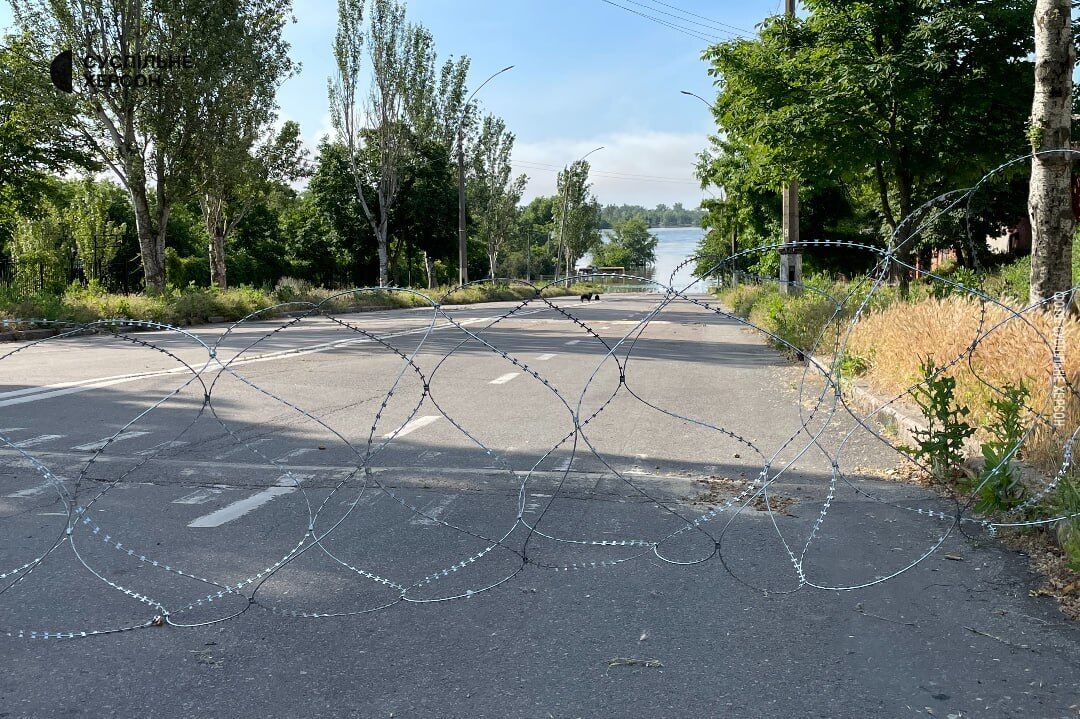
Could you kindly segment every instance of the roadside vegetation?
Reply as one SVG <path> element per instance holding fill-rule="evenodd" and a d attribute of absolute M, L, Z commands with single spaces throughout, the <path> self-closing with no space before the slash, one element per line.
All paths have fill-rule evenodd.
<path fill-rule="evenodd" d="M 7 323 L 0 331 L 32 326 L 35 320 L 68 321 L 84 323 L 107 319 L 126 319 L 155 322 L 177 326 L 201 324 L 213 321 L 236 321 L 256 312 L 286 303 L 321 304 L 324 312 L 343 312 L 367 309 L 386 309 L 429 306 L 435 302 L 451 305 L 504 301 L 520 301 L 537 297 L 536 290 L 524 284 L 477 284 L 462 289 L 446 286 L 432 290 L 418 289 L 409 291 L 373 290 L 350 292 L 314 287 L 293 278 L 283 278 L 273 290 L 244 286 L 223 290 L 212 287 L 189 287 L 182 290 L 170 287 L 163 292 L 150 295 L 142 293 L 110 293 L 93 284 L 85 287 L 76 283 L 63 292 L 24 294 L 0 287 L 0 319 Z M 603 287 L 578 282 L 568 288 L 562 285 L 538 286 L 545 298 L 604 292 Z M 302 310 L 304 307 L 283 307 L 280 312 Z"/>
<path fill-rule="evenodd" d="M 914 445 L 906 449 L 922 466 L 914 473 L 939 490 L 972 497 L 972 509 L 984 517 L 998 517 L 1032 497 L 1032 502 L 1017 519 L 1062 516 L 1080 512 L 1080 474 L 1071 468 L 1050 490 L 1033 499 L 1062 468 L 1067 430 L 1080 425 L 1080 399 L 1069 392 L 1056 420 L 1049 374 L 1054 362 L 1051 347 L 1058 321 L 1049 311 L 1028 311 L 1021 322 L 1011 317 L 1025 306 L 1028 262 L 1026 257 L 979 278 L 961 268 L 943 268 L 943 273 L 966 286 L 980 287 L 1002 307 L 937 283 L 914 281 L 905 299 L 897 287 L 883 285 L 866 301 L 870 282 L 835 281 L 822 273 L 805 279 L 805 290 L 783 295 L 775 282 L 746 282 L 718 292 L 719 300 L 731 311 L 769 333 L 771 343 L 790 356 L 803 359 L 810 355 L 826 365 L 835 361 L 846 391 L 854 382 L 886 401 L 897 397 L 909 414 L 922 418 Z M 1048 529 L 1015 529 L 1014 536 L 1050 573 L 1050 581 L 1073 592 L 1080 575 L 1080 519 L 1070 519 Z M 1073 387 L 1080 388 L 1080 319 L 1070 315 L 1062 324 L 1063 372 Z M 1080 615 L 1080 602 L 1067 597 L 1069 613 Z M 854 324 L 855 314 L 865 300 L 865 307 Z M 974 338 L 980 338 L 974 351 L 969 351 Z"/>

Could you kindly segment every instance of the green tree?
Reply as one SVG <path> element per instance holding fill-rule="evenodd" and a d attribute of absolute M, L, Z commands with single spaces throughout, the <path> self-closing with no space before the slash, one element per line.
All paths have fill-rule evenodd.
<path fill-rule="evenodd" d="M 126 230 L 126 224 L 117 224 L 110 219 L 109 212 L 111 203 L 109 193 L 88 177 L 79 185 L 69 206 L 71 233 L 86 280 L 101 285 L 108 272 L 109 266 L 117 254 Z"/>
<path fill-rule="evenodd" d="M 25 291 L 59 292 L 66 286 L 72 255 L 70 230 L 64 223 L 55 207 L 49 203 L 37 219 L 21 218 L 17 221 L 12 240 L 11 251 L 15 266 L 15 280 L 19 287 Z"/>
<path fill-rule="evenodd" d="M 375 235 L 379 262 L 379 284 L 384 287 L 389 281 L 389 249 L 390 219 L 401 188 L 404 168 L 408 161 L 411 128 L 430 122 L 433 73 L 435 61 L 432 36 L 424 27 L 407 23 L 405 5 L 396 0 L 344 0 L 339 0 L 338 25 L 334 48 L 337 73 L 328 86 L 333 122 L 347 149 L 360 206 Z M 360 86 L 365 49 L 370 62 L 370 86 L 365 100 Z M 376 158 L 375 173 L 363 167 L 360 156 L 366 150 Z"/>
<path fill-rule="evenodd" d="M 944 3 L 915 0 L 877 0 L 855 3 L 844 0 L 806 0 L 806 17 L 771 19 L 764 24 L 758 39 L 726 42 L 709 48 L 705 54 L 720 90 L 714 112 L 725 141 L 753 159 L 757 174 L 752 183 L 777 190 L 785 177 L 826 178 L 843 186 L 854 202 L 870 202 L 894 242 L 899 260 L 910 261 L 914 247 L 907 240 L 914 223 L 904 223 L 916 208 L 943 191 L 966 186 L 1000 162 L 1022 152 L 1025 97 L 1030 97 L 1033 0 L 960 0 Z"/>
<path fill-rule="evenodd" d="M 635 217 L 617 225 L 610 240 L 600 245 L 593 250 L 594 265 L 608 267 L 642 268 L 655 262 L 655 250 L 659 240 L 648 231 L 648 225 L 642 217 Z"/>
<path fill-rule="evenodd" d="M 101 166 L 93 160 L 91 148 L 77 132 L 74 120 L 76 108 L 72 98 L 55 90 L 34 57 L 34 43 L 26 34 L 6 35 L 0 42 L 0 252 L 6 246 L 19 215 L 33 216 L 40 211 L 39 205 L 54 193 L 55 185 L 51 178 L 73 169 L 97 171 Z"/>
<path fill-rule="evenodd" d="M 165 249 L 169 216 L 175 204 L 186 200 L 194 190 L 192 180 L 195 163 L 196 131 L 206 118 L 202 114 L 206 99 L 227 91 L 232 77 L 214 64 L 222 47 L 229 43 L 236 28 L 217 0 L 172 0 L 166 4 L 151 0 L 88 0 L 74 4 L 40 0 L 13 0 L 14 16 L 19 27 L 35 38 L 33 57 L 43 67 L 63 47 L 71 50 L 76 60 L 75 85 L 79 132 L 94 146 L 97 156 L 114 172 L 129 192 L 135 215 L 145 282 L 149 290 L 160 291 L 165 287 Z M 133 62 L 114 73 L 112 62 L 125 63 L 124 58 L 144 58 L 147 54 L 167 59 L 165 68 L 154 62 Z M 250 20 L 249 9 L 262 6 L 262 0 L 253 0 L 231 7 Z M 290 5 L 267 0 L 284 13 Z"/>
<path fill-rule="evenodd" d="M 199 95 L 197 103 L 200 120 L 192 141 L 198 196 L 209 241 L 210 274 L 212 283 L 223 289 L 227 288 L 226 243 L 231 233 L 275 182 L 296 181 L 303 173 L 305 152 L 297 123 L 287 121 L 275 135 L 270 128 L 276 117 L 276 90 L 295 68 L 288 56 L 289 47 L 282 34 L 292 0 L 223 0 L 215 4 L 203 22 L 221 29 L 205 60 L 209 66 L 200 75 L 218 91 Z"/>
<path fill-rule="evenodd" d="M 515 137 L 507 129 L 503 120 L 488 114 L 483 120 L 476 142 L 469 154 L 473 159 L 473 167 L 469 179 L 470 200 L 469 205 L 473 207 L 476 220 L 476 235 L 485 243 L 488 260 L 489 276 L 493 281 L 497 276 L 498 255 L 513 234 L 516 227 L 518 208 L 527 180 L 525 174 L 513 178 L 511 160 Z"/>
<path fill-rule="evenodd" d="M 559 246 L 558 259 L 563 262 L 566 277 L 572 276 L 577 260 L 600 244 L 600 206 L 591 193 L 588 178 L 590 166 L 587 161 L 578 160 L 559 173 L 557 180 L 558 198 L 554 206 Z M 558 260 L 555 268 L 558 275 Z"/>

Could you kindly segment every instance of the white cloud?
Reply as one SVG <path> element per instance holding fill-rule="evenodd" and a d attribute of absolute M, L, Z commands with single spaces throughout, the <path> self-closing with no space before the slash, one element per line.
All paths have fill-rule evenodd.
<path fill-rule="evenodd" d="M 555 195 L 557 169 L 562 167 L 601 145 L 604 149 L 590 155 L 592 190 L 602 204 L 636 204 L 652 207 L 659 203 L 670 205 L 681 201 L 686 207 L 696 207 L 706 193 L 701 190 L 694 174 L 696 155 L 707 143 L 703 134 L 648 131 L 644 132 L 618 132 L 583 140 L 569 139 L 516 143 L 514 155 L 515 171 L 530 176 L 524 198 L 526 202 L 539 195 Z"/>

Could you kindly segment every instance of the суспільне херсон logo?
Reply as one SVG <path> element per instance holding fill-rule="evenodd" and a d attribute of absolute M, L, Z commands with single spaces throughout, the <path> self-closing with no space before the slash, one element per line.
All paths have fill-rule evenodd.
<path fill-rule="evenodd" d="M 112 87 L 163 87 L 163 77 L 160 71 L 176 69 L 190 69 L 195 65 L 191 55 L 162 55 L 150 53 L 143 55 L 103 55 L 91 52 L 80 58 L 83 77 L 88 90 L 106 90 Z M 58 90 L 68 93 L 73 93 L 74 65 L 75 58 L 71 50 L 63 50 L 50 62 L 50 77 L 53 84 Z"/>
<path fill-rule="evenodd" d="M 73 92 L 73 58 L 71 50 L 64 50 L 57 55 L 50 63 L 50 78 L 54 86 L 58 89 L 69 94 Z"/>

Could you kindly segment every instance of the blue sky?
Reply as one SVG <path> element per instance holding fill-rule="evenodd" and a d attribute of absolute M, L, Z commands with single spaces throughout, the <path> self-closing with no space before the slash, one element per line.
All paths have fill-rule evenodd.
<path fill-rule="evenodd" d="M 412 0 L 408 5 L 409 19 L 423 23 L 433 32 L 440 56 L 467 54 L 472 58 L 471 85 L 511 63 L 516 68 L 492 81 L 479 95 L 486 109 L 503 117 L 518 137 L 514 156 L 520 170 L 531 177 L 526 197 L 554 193 L 555 169 L 601 144 L 606 148 L 592 156 L 594 190 L 602 203 L 672 204 L 677 201 L 695 207 L 703 195 L 692 177 L 694 154 L 703 147 L 712 123 L 705 105 L 678 92 L 684 88 L 710 99 L 714 92 L 699 54 L 707 42 L 630 12 L 634 10 L 710 36 L 729 38 L 729 26 L 751 31 L 766 16 L 783 11 L 780 0 L 546 0 Z M 283 86 L 279 95 L 282 118 L 298 120 L 310 145 L 330 130 L 326 83 L 332 65 L 331 42 L 336 22 L 335 0 L 294 0 L 296 20 L 286 31 L 294 59 L 302 63 L 302 71 Z M 0 0 L 0 29 L 10 25 L 11 15 L 7 2 Z"/>

